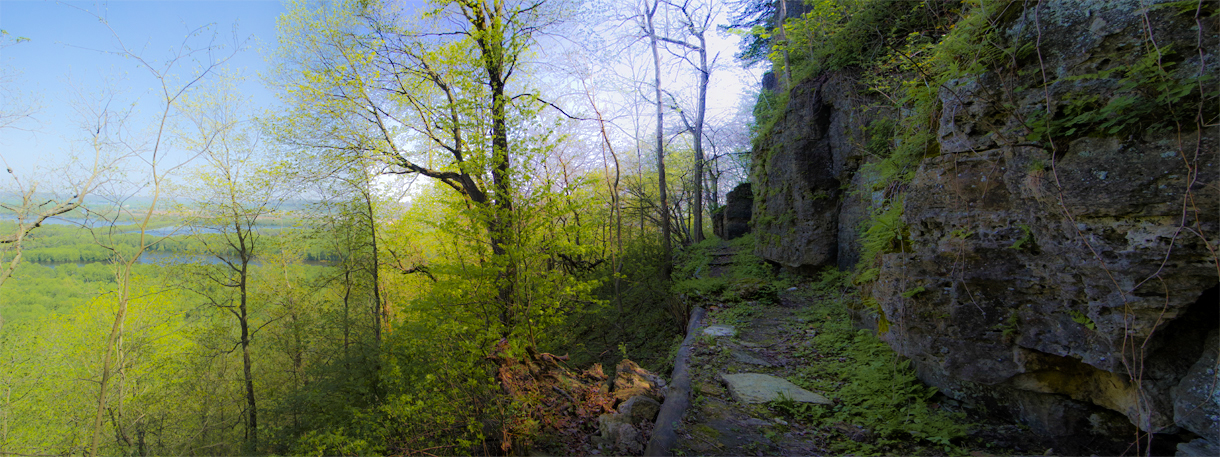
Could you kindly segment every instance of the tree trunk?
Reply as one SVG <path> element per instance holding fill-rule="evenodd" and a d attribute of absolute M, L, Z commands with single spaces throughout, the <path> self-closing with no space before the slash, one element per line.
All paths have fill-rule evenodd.
<path fill-rule="evenodd" d="M 241 344 L 243 356 L 243 370 L 246 392 L 247 407 L 248 411 L 247 424 L 248 453 L 257 453 L 258 447 L 258 436 L 257 409 L 252 376 L 252 363 L 249 349 L 250 343 L 249 320 L 247 302 L 248 262 L 249 254 L 242 252 L 242 264 L 240 274 L 240 310 Z"/>
<path fill-rule="evenodd" d="M 786 6 L 787 0 L 779 0 L 779 11 L 777 23 L 777 35 L 778 41 L 783 43 L 784 48 L 782 53 L 783 57 L 783 66 L 781 76 L 781 82 L 780 87 L 781 91 L 786 91 L 790 88 L 791 78 L 789 53 L 787 49 L 788 41 L 786 37 L 786 32 L 784 26 L 787 16 L 787 10 Z"/>
<path fill-rule="evenodd" d="M 693 242 L 698 243 L 704 240 L 703 221 L 703 176 L 704 164 L 703 141 L 703 129 L 705 118 L 707 91 L 710 73 L 707 61 L 707 44 L 702 32 L 698 36 L 700 44 L 698 51 L 700 56 L 699 81 L 699 92 L 696 111 L 694 130 L 694 140 L 695 190 L 693 214 Z"/>
<path fill-rule="evenodd" d="M 116 344 L 122 334 L 129 296 L 128 284 L 130 279 L 130 267 L 134 260 L 126 264 L 126 274 L 121 273 L 117 275 L 120 285 L 119 307 L 110 333 L 107 339 L 107 345 L 103 355 L 102 374 L 99 389 L 99 395 L 97 408 L 95 413 L 89 456 L 96 456 L 102 427 L 103 414 L 107 401 L 106 394 L 111 377 L 112 361 L 112 356 Z"/>
<path fill-rule="evenodd" d="M 371 201 L 371 197 L 367 191 L 362 192 L 365 202 L 368 215 L 367 220 L 369 225 L 372 256 L 371 278 L 373 283 L 374 305 L 374 328 L 375 346 L 380 350 L 382 338 L 383 319 L 386 314 L 380 294 L 379 273 L 379 262 L 378 247 L 376 235 L 376 223 L 374 215 L 374 209 Z M 377 365 L 374 370 L 379 369 L 379 362 L 374 361 Z"/>
<path fill-rule="evenodd" d="M 493 220 L 494 225 L 492 239 L 494 255 L 504 257 L 507 263 L 501 275 L 501 282 L 498 293 L 502 308 L 501 322 L 505 327 L 503 336 L 508 336 L 515 323 L 515 311 L 513 307 L 513 298 L 516 268 L 513 256 L 508 253 L 508 249 L 512 244 L 512 233 L 514 229 L 512 210 L 510 163 L 506 116 L 505 84 L 502 78 L 500 65 L 495 65 L 489 60 L 487 67 L 492 93 L 492 114 L 493 180 L 496 214 Z M 496 54 L 502 54 L 502 49 L 497 49 Z M 501 46 L 491 46 L 496 49 Z"/>
<path fill-rule="evenodd" d="M 664 280 L 668 280 L 671 276 L 672 264 L 671 232 L 664 157 L 663 116 L 663 106 L 660 71 L 660 62 L 658 46 L 658 39 L 653 18 L 659 7 L 659 0 L 655 0 L 650 9 L 646 3 L 646 31 L 649 36 L 654 64 L 654 80 L 656 103 L 656 154 L 658 170 L 658 188 L 659 192 L 662 233 L 662 244 L 663 254 L 660 277 Z"/>

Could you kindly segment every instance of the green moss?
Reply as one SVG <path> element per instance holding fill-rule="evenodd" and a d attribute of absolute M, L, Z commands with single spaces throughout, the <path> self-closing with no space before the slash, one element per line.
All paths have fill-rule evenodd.
<path fill-rule="evenodd" d="M 1004 338 L 1007 339 L 1011 338 L 1018 334 L 1020 321 L 1017 313 L 1015 310 L 1009 314 L 1005 321 L 1001 324 L 998 324 L 992 329 L 1001 331 Z"/>

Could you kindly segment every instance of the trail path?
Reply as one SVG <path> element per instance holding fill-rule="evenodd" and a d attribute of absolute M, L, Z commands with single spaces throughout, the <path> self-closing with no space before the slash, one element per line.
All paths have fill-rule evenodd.
<path fill-rule="evenodd" d="M 1038 437 L 1009 418 L 991 417 L 984 412 L 972 410 L 940 394 L 911 401 L 925 402 L 924 416 L 907 416 L 898 409 L 869 409 L 880 414 L 908 420 L 930 420 L 932 414 L 950 413 L 964 428 L 965 435 L 952 437 L 952 448 L 912 436 L 885 436 L 856 424 L 782 413 L 760 400 L 751 398 L 735 383 L 742 378 L 761 378 L 765 375 L 802 381 L 807 385 L 826 385 L 827 377 L 818 382 L 807 382 L 812 367 L 874 366 L 852 358 L 838 346 L 820 347 L 819 339 L 853 347 L 854 330 L 840 337 L 846 314 L 826 307 L 834 298 L 816 290 L 808 280 L 797 286 L 771 294 L 751 294 L 751 300 L 711 303 L 689 352 L 690 405 L 675 429 L 677 439 L 671 450 L 672 455 L 782 455 L 786 456 L 841 455 L 845 449 L 875 449 L 865 454 L 927 455 L 968 454 L 974 457 L 1020 454 L 1040 455 L 1111 453 L 1104 443 Z M 824 404 L 794 407 L 826 411 L 844 406 L 843 392 L 809 392 L 783 380 L 775 380 L 796 390 L 786 392 L 786 398 Z M 708 276 L 728 278 L 733 270 L 735 253 L 726 243 L 710 252 Z M 844 386 L 858 381 L 845 373 L 831 374 L 830 385 Z M 888 393 L 909 388 L 897 376 Z M 757 287 L 756 278 L 737 278 L 730 281 Z M 805 417 L 813 423 L 804 423 L 796 417 Z"/>
<path fill-rule="evenodd" d="M 791 367 L 797 364 L 792 355 L 800 341 L 793 337 L 804 332 L 791 326 L 800 322 L 794 315 L 796 302 L 788 301 L 777 306 L 751 306 L 752 312 L 743 319 L 731 318 L 724 308 L 713 310 L 705 320 L 705 330 L 693 348 L 691 369 L 693 392 L 692 404 L 678 430 L 679 438 L 674 455 L 811 455 L 825 453 L 818 444 L 814 430 L 779 418 L 763 404 L 746 404 L 735 400 L 721 378 L 721 374 L 758 373 L 773 375 L 782 378 L 794 374 Z M 718 330 L 722 333 L 730 327 L 734 335 L 714 336 Z"/>
<path fill-rule="evenodd" d="M 692 403 L 677 431 L 678 441 L 673 451 L 675 455 L 809 455 L 821 453 L 811 430 L 776 417 L 763 404 L 749 404 L 736 401 L 721 377 L 725 374 L 756 373 L 772 375 L 782 378 L 791 375 L 792 355 L 799 341 L 793 337 L 804 332 L 792 326 L 802 322 L 793 314 L 798 302 L 782 300 L 779 306 L 749 306 L 749 313 L 728 312 L 724 305 L 711 307 L 691 353 Z M 718 277 L 725 275 L 731 267 L 735 253 L 726 243 L 711 252 L 709 276 Z"/>

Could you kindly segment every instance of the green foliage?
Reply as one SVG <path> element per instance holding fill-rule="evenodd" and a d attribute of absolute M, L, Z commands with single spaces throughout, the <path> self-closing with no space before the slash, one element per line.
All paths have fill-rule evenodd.
<path fill-rule="evenodd" d="M 1091 135 L 1115 135 L 1173 130 L 1183 126 L 1193 126 L 1196 115 L 1202 113 L 1204 119 L 1214 119 L 1219 113 L 1214 102 L 1220 93 L 1213 83 L 1216 75 L 1181 65 L 1183 59 L 1169 46 L 1157 48 L 1149 43 L 1129 66 L 1114 67 L 1087 74 L 1062 78 L 1052 82 L 1065 83 L 1103 85 L 1111 87 L 1104 95 L 1069 93 L 1054 98 L 1054 111 L 1048 121 L 1045 110 L 1031 112 L 1030 132 L 1025 138 L 1030 141 L 1042 141 L 1074 138 Z"/>
<path fill-rule="evenodd" d="M 100 452 L 109 455 L 145 453 L 154 454 L 183 454 L 200 442 L 197 434 L 210 426 L 197 420 L 184 427 L 167 428 L 159 426 L 178 417 L 207 418 L 209 407 L 214 412 L 225 408 L 218 397 L 210 396 L 207 390 L 218 386 L 219 379 L 201 379 L 189 375 L 199 363 L 223 365 L 235 359 L 217 354 L 196 333 L 184 328 L 190 321 L 192 305 L 185 295 L 155 286 L 166 279 L 161 277 L 137 278 L 132 287 L 135 299 L 129 303 L 125 335 L 116 367 L 124 374 L 118 382 L 124 387 L 110 392 L 113 401 L 125 408 L 113 411 L 103 433 L 107 436 L 119 436 L 121 431 L 146 437 L 146 442 L 106 440 Z M 60 315 L 48 315 L 6 328 L 0 339 L 0 355 L 7 368 L 0 373 L 0 389 L 10 393 L 0 400 L 7 442 L 1 443 L 7 451 L 24 453 L 80 451 L 93 431 L 88 425 L 97 401 L 97 360 L 113 321 L 117 298 L 112 293 L 95 297 L 83 304 Z M 212 439 L 227 440 L 237 436 L 212 429 Z M 237 453 L 236 447 L 212 446 L 212 453 Z"/>
<path fill-rule="evenodd" d="M 1206 17 L 1214 17 L 1220 10 L 1220 6 L 1216 2 L 1212 2 L 1199 0 L 1178 0 L 1151 6 L 1151 9 L 1175 9 L 1178 15 Z"/>
<path fill-rule="evenodd" d="M 732 303 L 748 301 L 758 301 L 764 303 L 776 303 L 778 292 L 790 286 L 788 280 L 776 276 L 769 265 L 754 253 L 755 239 L 752 233 L 725 243 L 717 239 L 710 239 L 679 252 L 674 274 L 674 282 L 671 289 L 674 294 L 683 295 L 698 302 L 719 303 Z M 709 264 L 712 251 L 721 251 L 725 244 L 733 251 L 732 264 L 719 266 L 725 270 L 718 276 L 712 276 L 711 271 L 715 266 Z"/>
<path fill-rule="evenodd" d="M 893 148 L 892 145 L 896 130 L 896 124 L 893 119 L 886 117 L 882 117 L 874 120 L 866 126 L 865 130 L 868 142 L 865 147 L 866 150 L 870 155 L 881 158 L 888 157 Z"/>
<path fill-rule="evenodd" d="M 961 2 L 909 2 L 900 0 L 854 1 L 823 0 L 810 3 L 811 10 L 802 16 L 789 19 L 785 25 L 786 43 L 777 40 L 773 45 L 770 56 L 775 74 L 783 73 L 785 50 L 789 60 L 788 65 L 795 84 L 824 72 L 855 66 L 867 67 L 878 63 L 889 62 L 899 65 L 903 55 L 918 55 L 917 50 L 928 47 L 949 30 L 953 19 L 962 8 Z M 782 113 L 786 103 L 775 103 L 779 108 L 760 113 L 756 108 L 756 123 L 764 134 L 775 121 L 771 116 Z M 771 31 L 766 38 L 776 36 L 777 32 Z M 900 48 L 905 48 L 905 52 L 894 52 Z"/>
<path fill-rule="evenodd" d="M 0 302 L 4 303 L 0 309 L 6 324 L 22 322 L 39 318 L 43 316 L 66 313 L 85 303 L 101 292 L 112 289 L 114 282 L 114 270 L 103 264 L 95 263 L 79 265 L 67 264 L 52 267 L 24 261 L 16 270 L 11 278 L 0 291 Z"/>
<path fill-rule="evenodd" d="M 861 250 L 861 260 L 857 266 L 858 273 L 856 283 L 868 282 L 870 276 L 868 270 L 875 267 L 881 254 L 904 251 L 904 244 L 909 242 L 909 230 L 902 218 L 904 208 L 903 200 L 899 198 L 885 206 L 874 209 L 860 238 Z"/>
<path fill-rule="evenodd" d="M 1010 249 L 1018 250 L 1025 249 L 1032 249 L 1034 241 L 1032 233 L 1029 226 L 1025 224 L 1019 224 L 1018 226 L 1021 230 L 1022 234 L 1020 238 L 1015 241 L 1009 248 Z"/>
<path fill-rule="evenodd" d="M 1084 326 L 1090 330 L 1096 330 L 1096 325 L 1094 321 L 1088 316 L 1081 312 L 1076 310 L 1068 310 L 1068 313 L 1071 317 L 1073 321 Z"/>
<path fill-rule="evenodd" d="M 597 362 L 609 367 L 621 360 L 624 349 L 633 361 L 650 370 L 664 372 L 673 359 L 670 355 L 673 337 L 679 338 L 685 322 L 679 323 L 672 310 L 678 300 L 671 297 L 670 285 L 659 278 L 661 250 L 658 240 L 651 236 L 630 240 L 625 244 L 622 258 L 623 268 L 620 273 L 619 294 L 615 294 L 612 265 L 605 265 L 597 271 L 604 279 L 593 293 L 599 300 L 597 306 L 585 306 L 574 309 L 567 323 L 560 327 L 565 336 L 560 346 L 572 356 L 569 365 L 583 367 Z"/>
<path fill-rule="evenodd" d="M 849 424 L 861 427 L 877 439 L 858 442 L 837 434 L 830 442 L 833 451 L 840 453 L 867 454 L 903 453 L 911 440 L 938 448 L 940 452 L 958 453 L 956 444 L 967 435 L 962 414 L 951 414 L 935 409 L 930 400 L 937 391 L 924 385 L 916 378 L 909 361 L 899 359 L 887 345 L 867 330 L 853 330 L 845 302 L 858 299 L 851 295 L 826 294 L 845 288 L 845 274 L 832 271 L 823 274 L 816 290 L 821 298 L 803 312 L 811 330 L 816 332 L 812 347 L 800 355 L 811 361 L 801 368 L 793 381 L 803 387 L 822 392 L 835 399 L 834 406 L 800 404 L 783 400 L 769 404 L 776 411 L 795 420 L 830 428 L 840 424 Z"/>

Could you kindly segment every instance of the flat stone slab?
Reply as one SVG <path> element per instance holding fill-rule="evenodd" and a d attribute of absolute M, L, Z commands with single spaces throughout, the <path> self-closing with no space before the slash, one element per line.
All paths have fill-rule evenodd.
<path fill-rule="evenodd" d="M 786 397 L 796 402 L 832 405 L 833 403 L 822 395 L 803 389 L 784 379 L 771 375 L 756 373 L 741 373 L 737 374 L 720 374 L 721 378 L 727 386 L 734 399 L 743 403 L 763 403 L 778 400 L 781 393 Z"/>
<path fill-rule="evenodd" d="M 732 337 L 735 333 L 735 329 L 730 326 L 713 325 L 708 327 L 703 330 L 703 334 L 715 337 Z"/>

